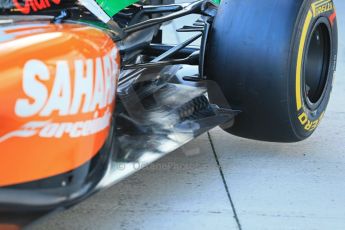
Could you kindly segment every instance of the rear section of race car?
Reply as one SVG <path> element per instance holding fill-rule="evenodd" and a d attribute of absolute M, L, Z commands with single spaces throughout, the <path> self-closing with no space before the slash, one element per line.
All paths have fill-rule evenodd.
<path fill-rule="evenodd" d="M 0 210 L 8 212 L 49 210 L 61 206 L 69 206 L 97 191 L 113 184 L 214 127 L 219 125 L 229 133 L 251 139 L 280 142 L 291 142 L 300 141 L 310 136 L 318 126 L 324 114 L 330 97 L 337 56 L 337 23 L 334 3 L 330 0 L 261 0 L 225 0 L 220 3 L 200 0 L 191 3 L 169 4 L 165 1 L 143 1 L 133 5 L 133 0 L 119 3 L 103 1 L 27 1 L 1 1 L 0 32 L 0 150 Z M 190 38 L 176 45 L 163 44 L 160 27 L 164 23 L 191 14 L 200 14 L 200 19 L 181 28 L 176 32 L 193 33 Z M 200 46 L 188 46 L 200 38 Z"/>
<path fill-rule="evenodd" d="M 154 46 L 151 41 L 159 38 L 159 27 L 164 21 L 168 21 L 162 13 L 179 11 L 177 17 L 201 7 L 201 1 L 192 5 L 162 5 L 162 0 L 155 5 L 137 4 L 124 9 L 111 19 L 105 12 L 95 15 L 95 10 L 101 10 L 97 6 L 70 1 L 13 1 L 1 2 L 0 31 L 0 101 L 2 105 L 0 112 L 1 125 L 0 134 L 0 175 L 0 222 L 6 222 L 13 217 L 13 213 L 44 212 L 60 207 L 68 207 L 97 191 L 109 186 L 186 143 L 209 129 L 233 119 L 234 113 L 230 111 L 222 111 L 210 104 L 205 96 L 206 89 L 205 85 L 195 86 L 184 85 L 176 74 L 181 67 L 179 63 L 186 62 L 197 63 L 199 56 L 196 49 L 184 48 L 200 35 L 179 47 L 169 46 Z M 140 23 L 144 23 L 143 27 L 131 32 L 123 30 L 137 27 Z M 176 59 L 165 62 L 167 57 Z M 152 44 L 155 48 L 147 50 Z M 148 65 L 142 61 L 150 60 Z"/>

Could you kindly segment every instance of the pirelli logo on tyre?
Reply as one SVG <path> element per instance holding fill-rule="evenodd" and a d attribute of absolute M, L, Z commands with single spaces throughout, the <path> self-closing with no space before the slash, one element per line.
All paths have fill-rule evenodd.
<path fill-rule="evenodd" d="M 321 1 L 316 1 L 316 2 L 312 4 L 312 7 L 313 17 L 316 17 L 325 12 L 331 11 L 335 8 L 334 7 L 332 0 L 319 0 Z"/>

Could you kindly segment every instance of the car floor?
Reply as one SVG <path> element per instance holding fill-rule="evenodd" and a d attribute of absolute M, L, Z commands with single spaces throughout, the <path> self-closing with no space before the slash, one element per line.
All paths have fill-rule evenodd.
<path fill-rule="evenodd" d="M 80 204 L 66 211 L 52 215 L 32 226 L 31 229 L 173 229 L 214 229 L 221 230 L 240 229 L 247 230 L 282 229 L 286 230 L 301 229 L 307 230 L 324 229 L 341 230 L 345 229 L 345 72 L 345 0 L 336 0 L 339 30 L 339 59 L 334 88 L 330 104 L 322 123 L 313 136 L 305 142 L 290 144 L 281 144 L 252 141 L 232 136 L 217 128 L 204 135 L 109 189 L 99 193 Z"/>

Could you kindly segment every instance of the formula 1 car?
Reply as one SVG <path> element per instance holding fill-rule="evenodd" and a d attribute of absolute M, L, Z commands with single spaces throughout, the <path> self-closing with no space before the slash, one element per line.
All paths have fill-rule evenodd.
<path fill-rule="evenodd" d="M 30 212 L 36 217 L 61 207 L 68 208 L 94 193 L 110 186 L 150 163 L 171 152 L 200 135 L 217 126 L 234 135 L 257 140 L 276 142 L 296 142 L 308 138 L 315 130 L 323 117 L 330 97 L 337 58 L 337 25 L 335 8 L 332 0 L 227 0 L 220 1 L 198 0 L 188 3 L 177 3 L 172 0 L 0 0 L 0 223 L 27 223 L 25 218 L 18 221 L 18 216 L 27 217 Z M 178 44 L 165 44 L 163 26 L 171 21 L 192 14 L 199 18 L 178 29 L 175 33 L 186 33 L 188 38 Z"/>

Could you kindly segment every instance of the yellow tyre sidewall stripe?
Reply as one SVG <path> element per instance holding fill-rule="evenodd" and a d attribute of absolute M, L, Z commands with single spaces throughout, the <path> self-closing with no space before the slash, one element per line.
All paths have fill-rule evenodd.
<path fill-rule="evenodd" d="M 298 52 L 296 70 L 296 104 L 299 122 L 303 126 L 306 131 L 313 131 L 319 124 L 324 114 L 323 111 L 319 118 L 313 121 L 309 120 L 308 116 L 305 110 L 303 105 L 302 92 L 302 84 L 303 62 L 304 56 L 307 37 L 312 20 L 314 18 L 319 16 L 319 14 L 316 14 L 316 8 L 321 6 L 324 4 L 333 4 L 328 10 L 334 10 L 333 0 L 320 0 L 311 4 L 311 8 L 309 10 L 307 15 L 303 26 L 302 31 Z"/>
<path fill-rule="evenodd" d="M 301 90 L 302 92 L 301 85 L 301 79 L 303 67 L 303 60 L 306 41 L 306 40 L 308 32 L 313 16 L 313 14 L 311 10 L 309 10 L 304 24 L 300 41 L 298 53 L 296 69 L 296 99 L 297 111 L 300 111 L 302 108 L 302 99 Z"/>

